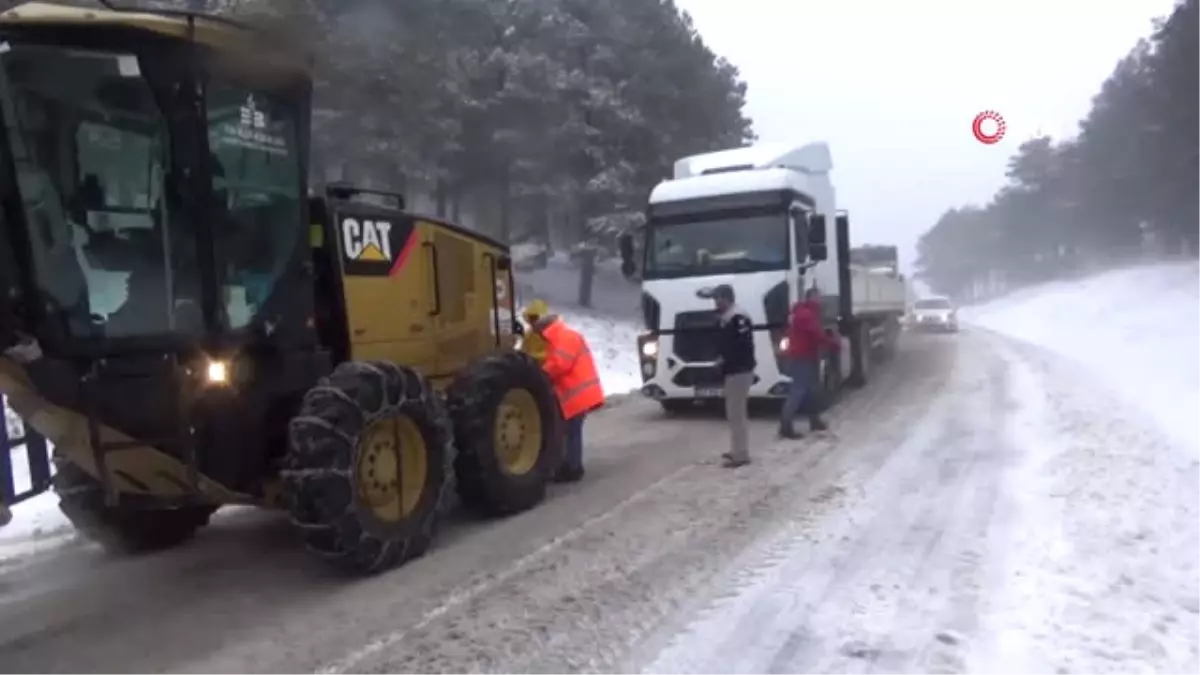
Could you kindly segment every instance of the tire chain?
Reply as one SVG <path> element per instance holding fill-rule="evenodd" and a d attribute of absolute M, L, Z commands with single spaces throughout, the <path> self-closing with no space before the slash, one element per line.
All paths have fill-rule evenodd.
<path fill-rule="evenodd" d="M 456 455 L 451 425 L 444 403 L 428 381 L 418 373 L 385 361 L 345 362 L 306 394 L 300 410 L 289 426 L 289 451 L 280 475 L 285 485 L 293 522 L 304 534 L 308 550 L 329 560 L 366 572 L 380 571 L 422 554 L 435 537 L 437 525 L 448 509 L 454 475 L 453 468 Z M 415 409 L 432 424 L 433 440 L 443 448 L 443 478 L 432 508 L 421 523 L 419 535 L 400 541 L 382 541 L 366 532 L 357 518 L 353 461 L 359 438 L 342 429 L 346 424 L 360 433 L 379 420 Z"/>

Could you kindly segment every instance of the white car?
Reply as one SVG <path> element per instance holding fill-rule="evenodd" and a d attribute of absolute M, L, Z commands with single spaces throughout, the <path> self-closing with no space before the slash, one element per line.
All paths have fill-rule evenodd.
<path fill-rule="evenodd" d="M 950 300 L 944 297 L 928 297 L 916 301 L 913 306 L 909 327 L 914 330 L 920 331 L 958 332 L 957 312 Z"/>

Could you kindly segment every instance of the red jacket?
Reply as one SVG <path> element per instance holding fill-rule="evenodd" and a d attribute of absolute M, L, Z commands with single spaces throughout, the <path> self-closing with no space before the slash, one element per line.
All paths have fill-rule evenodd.
<path fill-rule="evenodd" d="M 788 346 L 785 354 L 792 358 L 813 360 L 819 358 L 822 345 L 834 351 L 841 349 L 839 340 L 825 331 L 821 321 L 820 302 L 815 301 L 799 302 L 793 306 L 788 327 Z"/>

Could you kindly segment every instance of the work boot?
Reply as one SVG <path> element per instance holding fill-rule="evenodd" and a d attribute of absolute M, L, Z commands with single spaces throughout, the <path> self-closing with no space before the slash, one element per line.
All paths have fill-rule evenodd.
<path fill-rule="evenodd" d="M 798 432 L 791 426 L 781 426 L 778 432 L 778 437 L 782 439 L 793 440 L 800 440 L 804 437 L 802 433 Z"/>
<path fill-rule="evenodd" d="M 725 458 L 722 464 L 722 468 L 737 468 L 748 465 L 752 462 L 749 458 L 741 459 L 737 459 L 729 455 L 725 455 Z"/>
<path fill-rule="evenodd" d="M 810 430 L 815 433 L 829 430 L 828 425 L 819 417 L 814 416 L 810 420 Z"/>

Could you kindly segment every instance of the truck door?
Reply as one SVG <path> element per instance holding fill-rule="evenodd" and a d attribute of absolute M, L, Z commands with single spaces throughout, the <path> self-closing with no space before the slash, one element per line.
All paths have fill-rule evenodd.
<path fill-rule="evenodd" d="M 789 216 L 792 258 L 788 270 L 789 306 L 800 299 L 807 283 L 806 273 L 809 255 L 808 212 L 794 205 L 789 211 Z"/>

